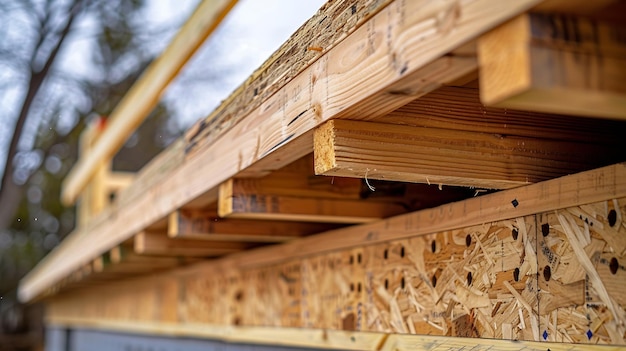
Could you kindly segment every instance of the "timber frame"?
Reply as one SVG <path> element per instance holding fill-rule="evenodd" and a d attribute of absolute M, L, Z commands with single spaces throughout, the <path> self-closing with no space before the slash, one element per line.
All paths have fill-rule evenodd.
<path fill-rule="evenodd" d="M 96 137 L 85 134 L 85 152 L 64 184 L 63 200 L 69 204 L 80 198 L 81 220 L 76 230 L 20 282 L 19 297 L 24 302 L 44 300 L 48 325 L 207 338 L 226 342 L 373 350 L 434 350 L 458 347 L 555 350 L 594 345 L 599 351 L 626 346 L 626 141 L 626 52 L 625 1 L 497 0 L 428 1 L 390 0 L 332 1 L 325 5 L 216 110 L 124 184 L 111 185 L 118 192 L 112 204 L 101 203 L 110 157 L 154 105 L 162 90 L 236 2 L 204 0 L 171 45 L 116 110 L 113 122 Z M 123 124 L 124 116 L 134 116 L 128 126 Z"/>

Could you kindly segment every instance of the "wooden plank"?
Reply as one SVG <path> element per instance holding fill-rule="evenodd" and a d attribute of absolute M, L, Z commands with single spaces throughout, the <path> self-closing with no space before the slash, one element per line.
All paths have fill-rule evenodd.
<path fill-rule="evenodd" d="M 481 37 L 478 44 L 479 50 L 481 89 L 481 100 L 487 105 L 518 109 L 587 116 L 626 119 L 626 91 L 622 83 L 626 78 L 626 46 L 616 33 L 623 33 L 626 29 L 621 25 L 593 21 L 580 17 L 566 17 L 534 14 L 521 16 Z"/>
<path fill-rule="evenodd" d="M 533 138 L 506 136 L 472 132 L 344 120 L 332 120 L 318 128 L 315 133 L 315 172 L 319 175 L 338 176 L 474 187 L 492 189 L 505 189 L 549 179 L 597 167 L 598 155 L 603 153 L 603 149 L 590 147 L 590 145 Z"/>
<path fill-rule="evenodd" d="M 522 350 L 541 350 L 564 351 L 574 350 L 603 351 L 615 351 L 620 350 L 622 346 L 608 345 L 576 345 L 569 343 L 541 342 L 510 340 L 495 340 L 471 338 L 463 338 L 417 335 L 390 335 L 383 346 L 380 350 L 385 351 L 407 351 L 411 350 L 420 351 L 441 351 L 471 349 L 476 351 L 501 350 L 505 351 Z"/>
<path fill-rule="evenodd" d="M 541 113 L 529 111 L 524 111 L 493 107 L 482 104 L 479 97 L 479 90 L 475 81 L 468 86 L 449 86 L 440 88 L 386 115 L 373 120 L 378 122 L 420 127 L 458 130 L 493 134 L 505 137 L 514 136 L 575 142 L 582 142 L 594 145 L 607 145 L 613 147 L 608 154 L 597 154 L 597 158 L 603 158 L 603 162 L 614 160 L 610 163 L 619 162 L 620 150 L 626 148 L 626 142 L 622 136 L 621 130 L 626 129 L 626 122 L 618 120 L 592 119 L 581 117 Z"/>
<path fill-rule="evenodd" d="M 222 183 L 261 159 L 287 159 L 303 150 L 288 150 L 290 145 L 298 145 L 300 135 L 307 135 L 314 127 L 331 118 L 356 111 L 363 100 L 380 106 L 371 112 L 386 114 L 399 105 L 383 103 L 390 97 L 398 96 L 396 88 L 403 88 L 410 95 L 403 95 L 403 103 L 467 74 L 467 70 L 458 67 L 477 68 L 474 59 L 444 55 L 475 37 L 537 4 L 541 0 L 522 0 L 514 3 L 491 0 L 481 0 L 467 3 L 432 3 L 428 7 L 416 2 L 395 2 L 369 19 L 370 26 L 361 26 L 299 74 L 282 89 L 283 94 L 275 94 L 264 101 L 263 105 L 246 116 L 246 123 L 239 123 L 209 146 L 205 147 L 148 191 L 142 193 L 126 208 L 112 212 L 107 223 L 90 228 L 89 241 L 99 245 L 86 245 L 82 232 L 75 232 L 71 239 L 51 254 L 23 280 L 20 296 L 25 301 L 35 298 L 72 269 L 120 243 L 189 202 L 214 189 Z M 396 61 L 408 64 L 399 66 L 391 64 L 394 52 L 403 52 L 401 57 L 396 54 Z M 284 95 L 287 91 L 300 92 L 293 100 Z"/>
<path fill-rule="evenodd" d="M 132 184 L 135 179 L 135 174 L 131 172 L 123 172 L 116 171 L 109 173 L 106 179 L 106 185 L 107 189 L 111 192 L 118 193 Z"/>
<path fill-rule="evenodd" d="M 182 337 L 204 338 L 223 341 L 229 343 L 240 343 L 292 347 L 304 347 L 326 349 L 359 350 L 378 350 L 379 345 L 384 342 L 386 335 L 378 333 L 351 333 L 342 331 L 289 328 L 261 327 L 246 327 L 186 325 L 167 323 L 132 323 L 124 321 L 98 320 L 76 317 L 78 318 L 48 317 L 46 321 L 49 325 L 68 327 L 87 327 L 96 329 L 154 335 L 164 335 Z"/>
<path fill-rule="evenodd" d="M 237 0 L 208 0 L 200 3 L 189 19 L 183 26 L 160 57 L 152 63 L 141 77 L 131 88 L 111 114 L 107 127 L 87 158 L 81 157 L 64 180 L 61 198 L 63 203 L 67 205 L 73 204 L 83 188 L 93 176 L 99 164 L 108 162 L 157 104 L 161 95 L 169 83 L 178 73 L 182 67 L 204 41 L 215 29 L 234 5 Z"/>
<path fill-rule="evenodd" d="M 246 183 L 242 184 L 239 179 L 232 179 L 220 185 L 220 195 L 218 203 L 218 213 L 220 217 L 250 219 L 260 219 L 317 222 L 338 223 L 363 223 L 372 221 L 405 212 L 405 208 L 399 204 L 359 200 L 350 200 L 326 198 L 302 197 L 282 195 L 268 195 L 247 190 Z"/>
<path fill-rule="evenodd" d="M 217 209 L 205 210 L 188 210 L 182 209 L 174 212 L 169 216 L 168 233 L 169 238 L 184 239 L 192 239 L 212 241 L 232 241 L 268 243 L 284 242 L 302 236 L 317 233 L 336 228 L 338 226 L 321 223 L 313 223 L 285 221 L 257 221 L 220 218 L 217 213 Z"/>
<path fill-rule="evenodd" d="M 240 251 L 250 247 L 250 244 L 235 242 L 218 242 L 202 240 L 186 239 L 173 239 L 168 237 L 166 233 L 158 232 L 149 232 L 145 231 L 137 234 L 134 240 L 134 252 L 140 255 L 177 256 L 206 257 L 212 257 Z"/>

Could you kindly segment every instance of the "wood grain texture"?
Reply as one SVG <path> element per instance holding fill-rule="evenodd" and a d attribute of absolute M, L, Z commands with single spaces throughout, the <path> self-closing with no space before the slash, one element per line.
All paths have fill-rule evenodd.
<path fill-rule="evenodd" d="M 321 175 L 351 177 L 471 187 L 493 189 L 511 188 L 597 167 L 600 154 L 614 151 L 610 148 L 593 148 L 588 144 L 523 137 L 505 136 L 488 133 L 471 132 L 433 128 L 412 127 L 401 125 L 341 120 L 333 120 L 319 127 L 315 133 L 315 173 Z"/>
<path fill-rule="evenodd" d="M 626 78 L 626 48 L 620 34 L 626 31 L 626 27 L 591 20 L 584 18 L 534 14 L 521 16 L 486 34 L 478 41 L 481 84 L 481 99 L 485 104 L 518 109 L 596 117 L 626 119 L 626 91 L 622 83 Z"/>
<path fill-rule="evenodd" d="M 199 257 L 213 257 L 244 250 L 253 246 L 247 243 L 231 241 L 219 241 L 221 242 L 190 239 L 173 239 L 167 236 L 166 232 L 151 232 L 145 231 L 137 234 L 134 238 L 134 252 L 141 255 L 162 256 L 172 256 L 176 257 L 180 256 Z"/>
<path fill-rule="evenodd" d="M 199 121 L 187 131 L 185 137 L 188 153 L 192 154 L 203 146 L 212 143 L 220 135 L 236 124 L 270 97 L 284 87 L 287 83 L 319 58 L 323 53 L 328 51 L 339 43 L 370 18 L 389 4 L 392 0 L 356 0 L 352 1 L 330 1 L 324 5 L 306 22 L 239 87 L 214 111 L 207 117 Z"/>
<path fill-rule="evenodd" d="M 275 243 L 288 241 L 297 237 L 321 232 L 336 228 L 336 225 L 321 223 L 282 221 L 258 221 L 222 218 L 218 216 L 216 208 L 208 210 L 179 210 L 169 215 L 168 236 L 177 239 L 192 239 L 212 241 L 234 241 L 266 243 Z"/>

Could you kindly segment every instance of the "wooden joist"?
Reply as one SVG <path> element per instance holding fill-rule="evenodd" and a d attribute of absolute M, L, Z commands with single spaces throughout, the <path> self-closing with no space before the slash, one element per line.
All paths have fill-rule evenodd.
<path fill-rule="evenodd" d="M 246 191 L 246 186 L 238 179 L 231 179 L 220 186 L 220 195 L 218 212 L 221 217 L 234 218 L 280 220 L 335 223 L 360 223 L 369 222 L 388 217 L 395 214 L 404 213 L 405 209 L 401 205 L 382 202 L 322 198 L 264 194 Z"/>
<path fill-rule="evenodd" d="M 626 119 L 626 90 L 623 83 L 626 79 L 626 46 L 621 38 L 626 29 L 622 24 L 600 22 L 582 17 L 568 17 L 538 14 L 524 14 L 482 36 L 478 42 L 480 66 L 481 98 L 485 104 L 517 109 L 586 116 Z"/>
<path fill-rule="evenodd" d="M 336 225 L 320 223 L 285 221 L 260 221 L 225 218 L 218 217 L 217 209 L 203 210 L 188 210 L 183 209 L 173 212 L 168 219 L 168 237 L 178 239 L 193 239 L 211 241 L 232 241 L 266 243 L 275 243 L 288 241 L 297 237 L 321 232 L 335 228 Z"/>
<path fill-rule="evenodd" d="M 493 134 L 401 125 L 341 120 L 332 120 L 317 129 L 314 136 L 315 172 L 320 175 L 338 176 L 463 186 L 492 189 L 510 188 L 594 168 L 602 149 L 591 147 L 587 144 Z"/>
<path fill-rule="evenodd" d="M 373 120 L 378 122 L 420 127 L 486 133 L 506 137 L 511 136 L 572 142 L 604 146 L 607 150 L 597 155 L 601 163 L 611 164 L 620 161 L 624 154 L 619 152 L 626 147 L 626 142 L 621 131 L 626 129 L 626 122 L 617 120 L 596 119 L 493 107 L 482 104 L 479 97 L 479 81 L 474 81 L 462 86 L 448 86 L 440 88 L 386 115 Z"/>
<path fill-rule="evenodd" d="M 172 239 L 164 232 L 153 232 L 145 231 L 137 234 L 134 239 L 134 252 L 140 255 L 161 256 L 178 256 L 207 257 L 218 256 L 243 250 L 252 246 L 243 242 L 225 241 L 218 242 L 192 239 Z"/>
<path fill-rule="evenodd" d="M 307 156 L 282 169 L 260 178 L 233 178 L 219 186 L 218 216 L 229 218 L 338 223 L 363 223 L 405 212 L 403 207 L 395 203 L 376 201 L 362 201 L 361 196 L 362 185 L 360 179 L 315 177 L 312 156 Z"/>

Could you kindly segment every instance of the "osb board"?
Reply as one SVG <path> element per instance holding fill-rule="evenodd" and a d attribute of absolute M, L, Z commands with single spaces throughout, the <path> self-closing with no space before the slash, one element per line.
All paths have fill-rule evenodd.
<path fill-rule="evenodd" d="M 620 199 L 543 214 L 537 216 L 539 231 L 538 241 L 539 259 L 540 317 L 541 339 L 562 342 L 624 344 L 626 315 L 626 231 L 623 216 L 626 212 L 626 199 Z"/>
<path fill-rule="evenodd" d="M 97 318 L 132 321 L 159 321 L 172 316 L 171 305 L 177 306 L 178 322 L 182 324 L 300 327 L 320 329 L 540 341 L 624 345 L 626 314 L 625 272 L 626 232 L 626 199 L 619 199 L 490 223 L 349 249 L 324 253 L 271 265 L 246 269 L 222 267 L 169 280 L 177 289 L 158 280 L 144 284 L 129 284 L 124 288 L 103 289 L 80 296 L 68 296 L 52 305 L 52 316 Z M 169 287 L 169 293 L 162 292 L 165 286 Z"/>

